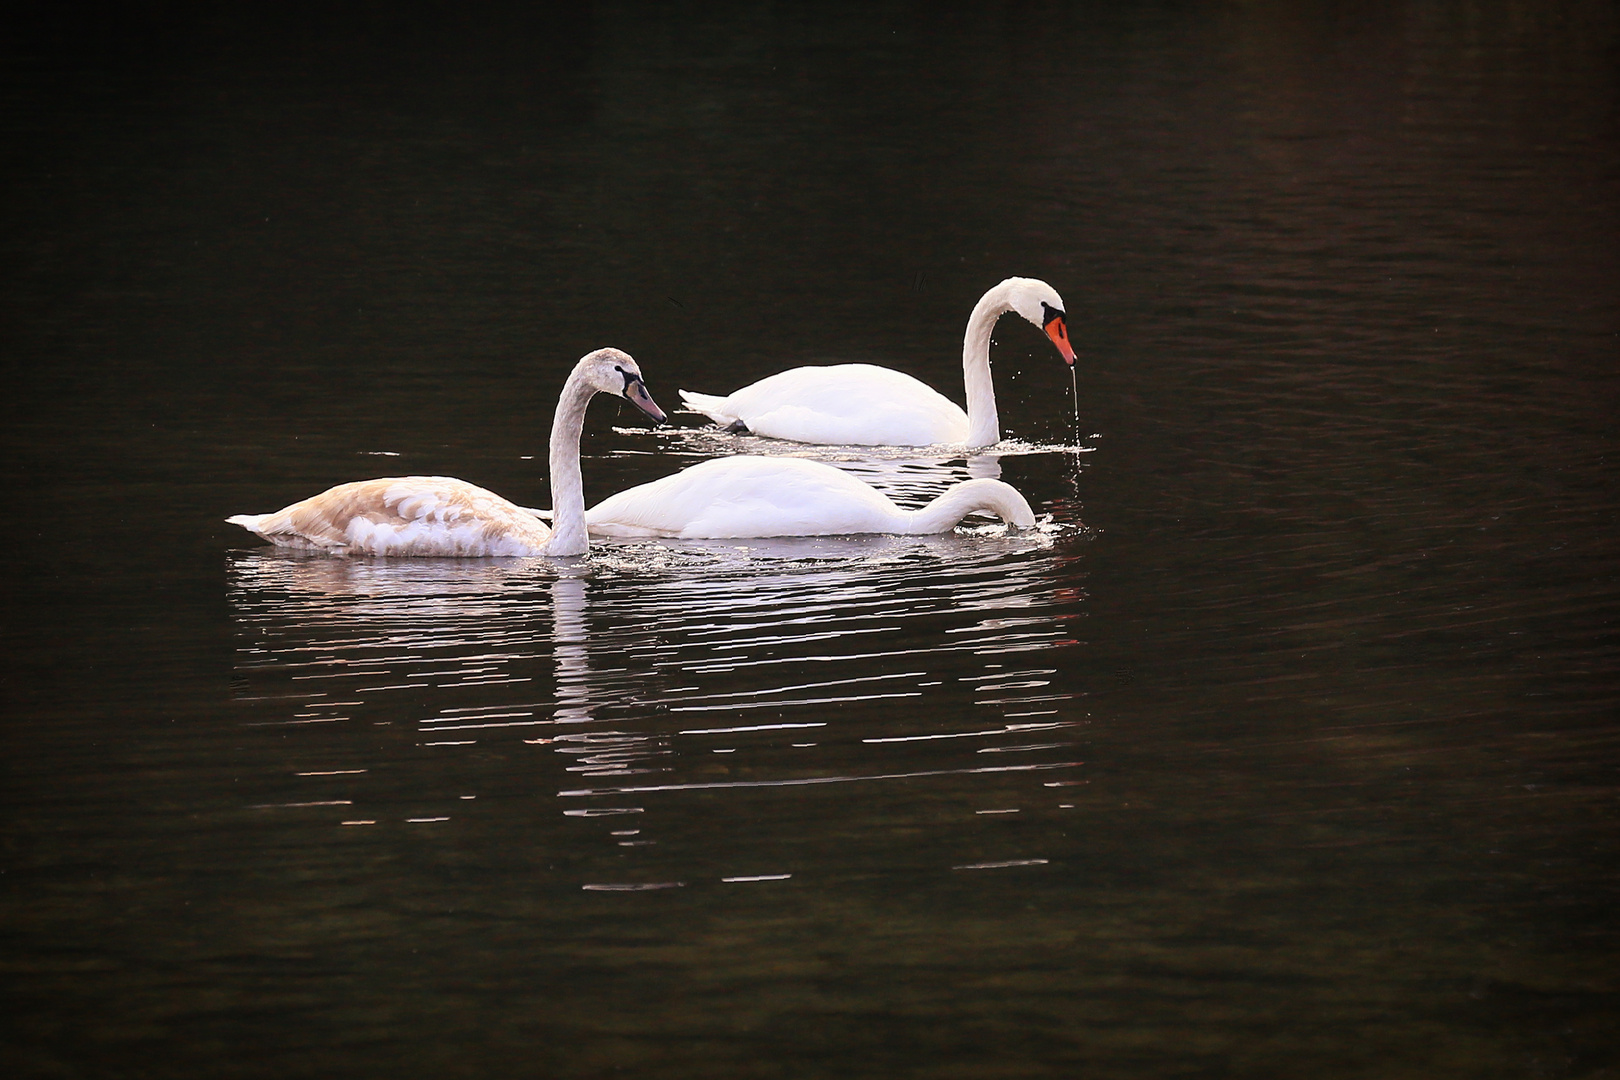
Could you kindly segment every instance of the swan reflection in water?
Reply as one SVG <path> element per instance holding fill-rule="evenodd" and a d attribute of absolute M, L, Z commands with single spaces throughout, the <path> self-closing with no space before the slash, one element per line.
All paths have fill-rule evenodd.
<path fill-rule="evenodd" d="M 639 829 L 606 829 L 613 846 L 652 846 L 648 821 L 679 792 L 840 785 L 852 792 L 907 778 L 1027 775 L 1034 792 L 1074 769 L 1073 728 L 1084 722 L 1063 672 L 1072 666 L 1083 597 L 1053 586 L 1055 532 L 1004 534 L 987 525 L 957 534 L 731 541 L 643 541 L 600 545 L 587 560 L 568 568 L 542 559 L 412 560 L 310 558 L 263 550 L 237 553 L 229 563 L 232 602 L 243 636 L 236 670 L 247 721 L 306 740 L 310 775 L 343 769 L 367 754 L 395 772 L 417 770 L 427 791 L 453 758 L 464 773 L 553 802 L 569 820 L 597 828 L 594 818 L 635 812 Z M 345 724 L 368 724 L 388 734 L 382 742 L 344 738 Z M 526 762 L 541 770 L 523 777 L 494 762 Z M 357 802 L 338 816 L 383 821 L 383 812 L 361 813 Z M 599 828 L 581 843 L 605 840 Z"/>
<path fill-rule="evenodd" d="M 553 651 L 556 673 L 556 707 L 553 718 L 559 723 L 582 723 L 591 721 L 590 665 L 587 645 L 588 633 L 585 616 L 586 583 L 580 576 L 559 576 L 551 586 L 553 605 Z"/>
<path fill-rule="evenodd" d="M 642 685 L 620 666 L 594 671 L 589 663 L 585 602 L 589 564 L 568 565 L 541 559 L 398 559 L 309 555 L 270 549 L 235 553 L 228 566 L 232 600 L 245 640 L 239 651 L 238 672 L 247 681 L 305 682 L 303 709 L 321 709 L 333 698 L 372 695 L 372 703 L 385 701 L 391 691 L 433 691 L 432 699 L 455 697 L 427 719 L 412 715 L 424 732 L 473 731 L 589 722 L 596 706 L 641 694 Z M 488 695 L 501 686 L 500 699 L 487 709 L 460 700 L 470 693 Z M 535 701 L 536 687 L 549 669 L 555 689 L 549 701 Z M 525 702 L 511 700 L 514 689 L 521 687 Z"/>

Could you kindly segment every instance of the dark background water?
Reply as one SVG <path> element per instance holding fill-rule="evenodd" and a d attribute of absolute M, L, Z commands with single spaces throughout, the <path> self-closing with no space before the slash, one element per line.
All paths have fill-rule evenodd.
<path fill-rule="evenodd" d="M 4 39 L 0 346 L 7 360 L 4 787 L 0 791 L 0 1054 L 16 1076 L 1611 1076 L 1620 1075 L 1617 400 L 1620 168 L 1613 3 L 1414 2 L 1341 4 L 623 5 L 227 9 L 173 4 L 143 15 L 35 12 Z M 1009 479 L 1055 522 L 1048 536 L 601 547 L 585 565 L 284 560 L 223 522 L 368 474 L 447 472 L 545 506 L 544 440 L 560 378 L 583 351 L 610 343 L 636 354 L 666 409 L 680 386 L 716 392 L 796 362 L 871 359 L 907 369 L 958 398 L 960 332 L 976 296 L 1009 273 L 1046 278 L 1064 295 L 1080 357 L 1078 433 L 1066 373 L 1036 331 L 1009 319 L 994 350 Z M 749 443 L 680 429 L 652 435 L 599 401 L 586 428 L 589 498 Z M 960 458 L 844 459 L 902 498 L 968 472 Z"/>

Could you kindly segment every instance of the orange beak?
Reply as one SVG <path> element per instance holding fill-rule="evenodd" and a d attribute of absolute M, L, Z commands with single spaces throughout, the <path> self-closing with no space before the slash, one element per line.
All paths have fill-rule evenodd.
<path fill-rule="evenodd" d="M 1056 347 L 1067 364 L 1073 366 L 1076 362 L 1076 355 L 1069 341 L 1064 316 L 1056 315 L 1047 322 L 1044 327 L 1045 331 Z"/>

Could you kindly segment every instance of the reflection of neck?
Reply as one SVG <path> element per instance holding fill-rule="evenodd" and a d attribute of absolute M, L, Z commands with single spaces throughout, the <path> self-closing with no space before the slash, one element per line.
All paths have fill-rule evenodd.
<path fill-rule="evenodd" d="M 990 367 L 990 349 L 991 335 L 999 317 L 1011 309 L 1004 284 L 991 289 L 979 300 L 970 317 L 964 337 L 963 354 L 963 368 L 969 427 L 968 446 L 988 446 L 1000 441 L 1001 436 Z"/>
<path fill-rule="evenodd" d="M 580 459 L 580 446 L 586 408 L 595 391 L 577 368 L 568 378 L 560 396 L 551 432 L 549 469 L 553 508 L 553 532 L 545 551 L 552 555 L 577 555 L 586 553 L 589 547 L 584 515 L 584 501 Z"/>
<path fill-rule="evenodd" d="M 1000 477 L 1002 472 L 999 462 L 1000 454 L 979 454 L 968 457 L 966 461 L 967 470 L 971 478 L 987 478 L 996 479 Z"/>
<path fill-rule="evenodd" d="M 584 610 L 586 586 L 582 579 L 562 576 L 552 584 L 556 712 L 554 718 L 558 723 L 577 723 L 591 720 L 589 700 L 589 681 L 590 671 Z"/>

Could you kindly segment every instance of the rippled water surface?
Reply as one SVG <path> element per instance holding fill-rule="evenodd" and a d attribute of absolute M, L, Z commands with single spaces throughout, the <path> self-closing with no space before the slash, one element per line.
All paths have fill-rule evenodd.
<path fill-rule="evenodd" d="M 171 11 L 150 21 L 36 19 L 4 45 L 3 349 L 11 364 L 0 856 L 0 1061 L 9 1077 L 173 1077 L 1611 1077 L 1619 1075 L 1620 503 L 1614 478 L 1620 350 L 1614 5 L 1481 3 L 950 6 L 584 5 L 574 15 Z M 664 407 L 799 363 L 864 360 L 903 368 L 960 400 L 961 329 L 978 295 L 1010 274 L 1043 277 L 1064 295 L 1080 362 L 1072 378 L 1038 330 L 1008 316 L 992 348 L 1005 441 L 989 450 L 802 447 L 716 432 L 691 413 L 656 431 L 604 397 L 587 417 L 583 469 L 589 501 L 717 455 L 788 452 L 834 463 L 913 507 L 966 477 L 1000 476 L 1026 495 L 1043 524 L 1023 533 L 979 517 L 942 536 L 598 543 L 586 559 L 402 560 L 289 556 L 224 523 L 368 475 L 449 473 L 546 507 L 545 439 L 561 379 L 582 352 L 611 343 L 635 354 Z"/>

